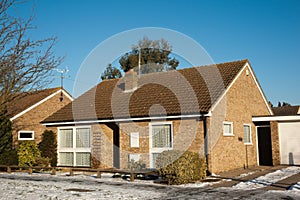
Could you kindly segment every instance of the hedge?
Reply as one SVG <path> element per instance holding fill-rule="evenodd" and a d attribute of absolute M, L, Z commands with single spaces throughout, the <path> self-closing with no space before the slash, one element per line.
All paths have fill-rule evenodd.
<path fill-rule="evenodd" d="M 198 153 L 188 151 L 184 152 L 176 150 L 168 150 L 170 151 L 165 151 L 160 154 L 156 160 L 156 165 L 159 173 L 163 180 L 167 182 L 170 185 L 176 185 L 189 183 L 199 181 L 206 178 L 206 162 L 204 157 L 200 157 Z"/>

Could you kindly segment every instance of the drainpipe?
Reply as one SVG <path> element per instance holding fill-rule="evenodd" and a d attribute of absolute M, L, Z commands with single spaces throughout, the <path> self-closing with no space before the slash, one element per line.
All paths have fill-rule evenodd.
<path fill-rule="evenodd" d="M 208 114 L 207 112 L 205 113 L 201 113 L 201 117 L 203 121 L 203 125 L 204 139 L 204 151 L 206 160 L 207 170 L 207 175 L 210 175 L 210 172 L 208 171 L 209 165 L 208 158 L 209 152 L 208 141 L 207 126 L 207 118 L 206 114 Z"/>

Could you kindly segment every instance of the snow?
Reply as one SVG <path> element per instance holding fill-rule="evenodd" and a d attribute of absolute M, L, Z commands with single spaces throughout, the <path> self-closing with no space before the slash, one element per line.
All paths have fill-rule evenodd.
<path fill-rule="evenodd" d="M 255 190 L 264 187 L 300 172 L 300 167 L 287 167 L 287 168 L 273 172 L 244 183 L 240 183 L 233 187 L 211 188 L 210 186 L 225 180 L 215 179 L 210 176 L 208 182 L 198 182 L 191 184 L 187 184 L 176 186 L 169 186 L 156 183 L 150 180 L 142 180 L 136 179 L 132 182 L 125 178 L 112 178 L 111 174 L 103 173 L 101 179 L 96 178 L 96 174 L 78 173 L 74 176 L 68 176 L 68 173 L 57 172 L 57 176 L 53 176 L 48 173 L 34 173 L 31 175 L 19 172 L 10 174 L 4 173 L 0 173 L 0 199 L 61 199 L 151 199 L 204 199 L 241 199 L 247 197 L 247 199 L 280 199 L 290 197 L 296 199 L 300 199 L 300 181 L 289 189 L 291 190 L 279 191 Z M 242 176 L 247 176 L 244 173 Z"/>
<path fill-rule="evenodd" d="M 300 182 L 296 183 L 298 184 L 293 185 L 290 189 L 290 190 L 299 191 L 300 193 Z"/>
<path fill-rule="evenodd" d="M 92 176 L 80 175 L 72 177 L 67 177 L 63 175 L 53 176 L 45 174 L 33 174 L 31 175 L 23 173 L 15 173 L 13 174 L 0 174 L 1 185 L 0 190 L 0 199 L 83 199 L 81 198 L 88 199 L 149 199 L 149 197 L 157 198 L 162 195 L 160 192 L 147 190 L 142 187 L 138 189 L 138 190 L 132 187 L 132 183 L 121 179 L 111 181 L 110 178 L 98 179 Z M 126 185 L 120 184 L 121 182 L 126 183 Z"/>
<path fill-rule="evenodd" d="M 300 167 L 292 166 L 293 167 L 289 167 L 279 170 L 276 171 L 257 178 L 246 182 L 242 182 L 232 187 L 235 189 L 238 189 L 251 190 L 265 187 L 273 184 L 279 181 L 289 177 L 298 173 L 300 173 Z"/>

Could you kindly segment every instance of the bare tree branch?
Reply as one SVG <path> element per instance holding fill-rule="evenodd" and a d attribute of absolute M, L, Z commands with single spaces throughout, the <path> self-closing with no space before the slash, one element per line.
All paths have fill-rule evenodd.
<path fill-rule="evenodd" d="M 8 14 L 11 7 L 21 2 L 16 0 L 1 0 L 0 5 L 0 85 L 0 111 L 3 111 L 8 102 L 9 102 L 18 96 L 21 92 L 34 90 L 44 88 L 53 80 L 48 77 L 51 77 L 52 70 L 61 64 L 63 58 L 54 56 L 54 49 L 57 38 L 53 37 L 39 40 L 33 40 L 29 38 L 27 32 L 36 28 L 32 26 L 33 16 L 32 14 L 28 19 L 17 18 Z"/>

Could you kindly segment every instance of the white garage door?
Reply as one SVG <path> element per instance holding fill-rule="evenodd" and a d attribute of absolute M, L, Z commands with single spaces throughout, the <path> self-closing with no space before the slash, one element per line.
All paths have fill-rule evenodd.
<path fill-rule="evenodd" d="M 280 150 L 281 164 L 300 165 L 300 122 L 293 122 L 285 123 L 281 122 L 283 123 L 279 123 L 279 132 Z"/>

